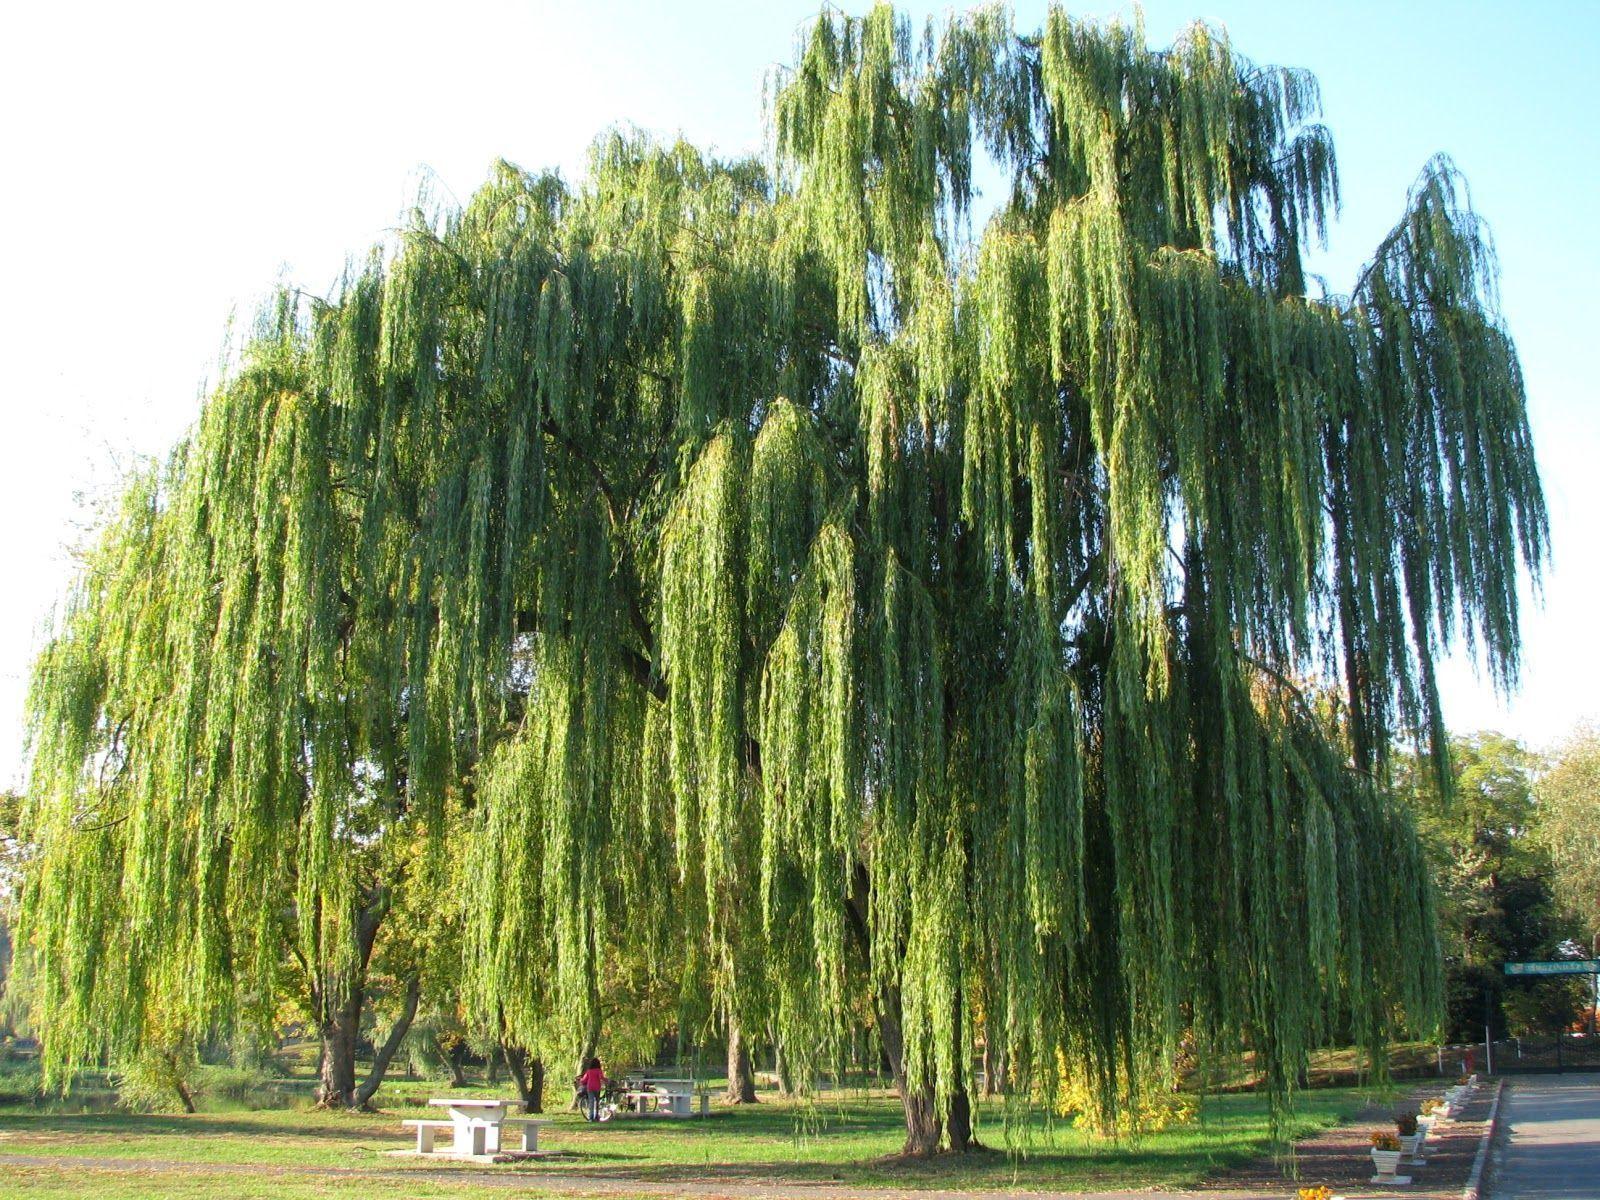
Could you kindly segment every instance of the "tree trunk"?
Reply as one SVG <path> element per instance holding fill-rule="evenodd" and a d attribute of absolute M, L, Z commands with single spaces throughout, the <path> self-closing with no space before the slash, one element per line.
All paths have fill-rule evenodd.
<path fill-rule="evenodd" d="M 168 1053 L 167 1058 L 173 1087 L 184 1113 L 192 1114 L 197 1112 L 193 1096 L 186 1083 L 179 1056 L 174 1053 Z"/>
<path fill-rule="evenodd" d="M 903 1038 L 900 1020 L 898 991 L 892 990 L 880 998 L 878 1015 L 880 1035 L 897 1093 L 901 1099 L 907 1134 L 901 1154 L 912 1157 L 925 1157 L 937 1153 L 942 1133 L 933 1089 L 926 1086 L 913 1090 L 908 1085 L 904 1067 Z"/>
<path fill-rule="evenodd" d="M 749 1050 L 737 1021 L 730 1018 L 728 1025 L 728 1046 L 727 1061 L 728 1081 L 724 1099 L 728 1104 L 748 1104 L 757 1102 L 753 1071 Z"/>
<path fill-rule="evenodd" d="M 370 891 L 368 901 L 356 916 L 355 941 L 356 958 L 349 979 L 330 971 L 313 983 L 312 997 L 315 1010 L 318 1014 L 321 1049 L 317 1103 L 319 1107 L 356 1107 L 356 1050 L 369 963 L 378 931 L 389 910 L 391 895 L 387 885 Z"/>
<path fill-rule="evenodd" d="M 465 1047 L 465 1042 L 457 1038 L 447 1050 L 442 1039 L 435 1035 L 435 1048 L 450 1073 L 452 1088 L 463 1088 L 468 1085 L 463 1067 L 462 1058 Z"/>
<path fill-rule="evenodd" d="M 980 1147 L 972 1133 L 972 1115 L 970 1095 L 964 1084 L 951 1096 L 949 1113 L 945 1121 L 948 1149 L 953 1153 L 964 1153 Z"/>
<path fill-rule="evenodd" d="M 934 1088 L 926 1085 L 913 1091 L 908 1085 L 905 1068 L 901 1000 L 898 988 L 886 987 L 876 998 L 876 1016 L 883 1055 L 902 1103 L 907 1132 L 902 1154 L 911 1157 L 925 1157 L 938 1152 L 946 1122 L 940 1117 Z M 971 1131 L 971 1102 L 965 1078 L 957 1081 L 952 1093 L 949 1117 L 950 1148 L 957 1153 L 980 1148 Z M 846 899 L 846 914 L 864 958 L 871 957 L 867 918 L 867 902 L 870 880 L 864 867 L 857 863 L 851 892 Z"/>
<path fill-rule="evenodd" d="M 774 1046 L 774 1073 L 776 1078 L 779 1097 L 790 1097 L 794 1091 L 793 1085 L 788 1066 L 784 1056 L 781 1041 L 775 1041 Z"/>
<path fill-rule="evenodd" d="M 502 1044 L 501 1053 L 516 1084 L 525 1112 L 542 1114 L 545 1071 L 542 1059 L 530 1057 L 523 1048 Z"/>
<path fill-rule="evenodd" d="M 953 1153 L 964 1153 L 980 1146 L 972 1135 L 972 1112 L 970 1092 L 970 1045 L 963 1019 L 959 997 L 954 997 L 955 1039 L 961 1053 L 957 1061 L 958 1078 L 954 1080 L 945 1121 L 948 1149 Z"/>
<path fill-rule="evenodd" d="M 986 1041 L 983 1052 L 983 1067 L 984 1077 L 981 1093 L 986 1099 L 1003 1095 L 1006 1093 L 1008 1068 L 1004 1051 L 993 1047 Z"/>
<path fill-rule="evenodd" d="M 405 1037 L 415 1017 L 420 995 L 420 976 L 413 976 L 408 982 L 403 1008 L 382 1046 L 378 1048 L 366 1079 L 354 1092 L 351 1108 L 366 1108 L 372 1097 L 381 1085 L 388 1068 Z"/>
<path fill-rule="evenodd" d="M 328 1108 L 355 1108 L 356 1074 L 356 1049 L 363 992 L 356 987 L 326 1015 L 320 1025 L 321 1055 L 317 1101 L 318 1106 Z"/>

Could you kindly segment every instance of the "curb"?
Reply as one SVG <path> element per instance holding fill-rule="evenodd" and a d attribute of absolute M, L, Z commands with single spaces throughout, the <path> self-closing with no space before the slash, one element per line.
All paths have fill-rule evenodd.
<path fill-rule="evenodd" d="M 1505 1079 L 1500 1079 L 1488 1116 L 1485 1130 L 1481 1138 L 1468 1181 L 1462 1192 L 1462 1200 L 1480 1200 L 1482 1177 L 1485 1170 L 1490 1149 L 1498 1127 L 1499 1106 L 1505 1089 Z"/>

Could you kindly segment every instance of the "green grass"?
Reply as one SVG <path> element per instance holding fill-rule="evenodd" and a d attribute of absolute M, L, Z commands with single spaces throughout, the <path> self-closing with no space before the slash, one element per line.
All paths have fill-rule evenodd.
<path fill-rule="evenodd" d="M 364 1197 L 454 1197 L 492 1180 L 494 1196 L 555 1190 L 575 1195 L 599 1181 L 611 1197 L 637 1186 L 715 1179 L 752 1183 L 786 1181 L 900 1188 L 1088 1190 L 1097 1188 L 1182 1187 L 1271 1150 L 1265 1100 L 1248 1094 L 1205 1099 L 1196 1124 L 1121 1144 L 1102 1143 L 1064 1124 L 1033 1118 L 1014 1130 L 1025 1154 L 988 1153 L 909 1164 L 892 1158 L 903 1137 L 898 1104 L 890 1095 L 854 1092 L 827 1097 L 809 1111 L 771 1098 L 752 1108 L 716 1111 L 709 1119 L 672 1122 L 618 1120 L 594 1127 L 563 1111 L 542 1134 L 543 1145 L 573 1153 L 571 1158 L 518 1165 L 474 1167 L 389 1156 L 410 1142 L 400 1119 L 424 1113 L 426 1097 L 450 1091 L 435 1081 L 384 1086 L 385 1113 L 357 1115 L 300 1110 L 210 1112 L 189 1116 L 63 1113 L 21 1108 L 0 1109 L 0 1169 L 7 1194 L 43 1197 L 106 1194 L 146 1197 L 314 1197 L 348 1193 L 355 1173 Z M 1303 1095 L 1292 1134 L 1303 1136 L 1351 1117 L 1372 1094 L 1332 1089 Z M 998 1122 L 980 1125 L 980 1137 L 996 1148 L 1007 1144 Z M 33 1156 L 70 1157 L 71 1164 L 26 1165 Z M 507 1089 L 468 1088 L 468 1092 L 506 1095 Z"/>

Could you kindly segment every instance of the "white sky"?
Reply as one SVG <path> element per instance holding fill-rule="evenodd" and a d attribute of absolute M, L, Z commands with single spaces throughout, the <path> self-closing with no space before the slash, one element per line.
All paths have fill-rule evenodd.
<path fill-rule="evenodd" d="M 733 153 L 759 149 L 761 80 L 768 64 L 786 60 L 813 1 L 675 4 L 465 0 L 444 4 L 280 0 L 272 6 L 223 2 L 15 4 L 0 15 L 0 229 L 4 230 L 4 286 L 0 288 L 0 564 L 0 787 L 19 781 L 26 674 L 44 620 L 65 588 L 88 494 L 105 493 L 134 454 L 162 454 L 193 420 L 233 312 L 244 319 L 278 278 L 325 290 L 344 262 L 393 227 L 425 177 L 441 195 L 466 198 L 497 156 L 578 176 L 591 137 L 619 120 Z M 1600 155 L 1592 99 L 1593 54 L 1600 45 L 1600 5 L 1539 4 L 1511 22 L 1496 4 L 1343 4 L 1310 8 L 1280 0 L 1150 0 L 1145 12 L 1151 39 L 1162 43 L 1191 15 L 1224 19 L 1245 55 L 1308 67 L 1319 76 L 1341 164 L 1346 210 L 1322 267 L 1339 291 L 1399 214 L 1407 186 L 1432 151 L 1449 150 L 1466 172 L 1501 249 L 1506 317 L 1524 355 L 1536 439 L 1552 512 L 1555 558 L 1543 608 L 1528 612 L 1523 691 L 1504 704 L 1459 660 L 1444 669 L 1447 716 L 1454 729 L 1497 727 L 1544 745 L 1582 716 L 1599 714 L 1600 657 L 1588 613 L 1600 589 L 1593 524 L 1600 518 L 1600 424 L 1593 402 L 1593 295 L 1600 265 L 1592 230 Z M 1035 28 L 1042 4 L 1018 3 L 1018 25 Z"/>

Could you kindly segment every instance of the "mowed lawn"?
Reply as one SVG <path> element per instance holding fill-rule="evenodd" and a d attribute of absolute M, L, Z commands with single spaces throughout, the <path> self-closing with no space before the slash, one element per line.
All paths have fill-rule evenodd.
<path fill-rule="evenodd" d="M 696 1181 L 765 1184 L 787 1181 L 915 1190 L 927 1188 L 1080 1190 L 1189 1185 L 1225 1168 L 1272 1151 L 1265 1101 L 1252 1095 L 1208 1097 L 1195 1124 L 1122 1144 L 1106 1143 L 1038 1115 L 1015 1121 L 1008 1137 L 997 1111 L 979 1130 L 992 1152 L 922 1163 L 892 1158 L 902 1139 L 898 1102 L 884 1093 L 833 1094 L 809 1108 L 771 1098 L 754 1107 L 715 1109 L 709 1118 L 678 1121 L 625 1120 L 591 1126 L 562 1111 L 542 1133 L 541 1145 L 571 1156 L 532 1163 L 480 1166 L 394 1156 L 412 1143 L 400 1120 L 429 1114 L 424 1099 L 445 1090 L 435 1084 L 385 1090 L 385 1112 L 359 1115 L 285 1109 L 202 1113 L 191 1116 L 107 1114 L 66 1115 L 18 1107 L 0 1110 L 0 1196 L 313 1197 L 360 1194 L 364 1198 L 561 1194 L 623 1196 Z M 1293 1134 L 1298 1138 L 1349 1118 L 1374 1098 L 1372 1093 L 1332 1088 L 1301 1095 Z"/>

